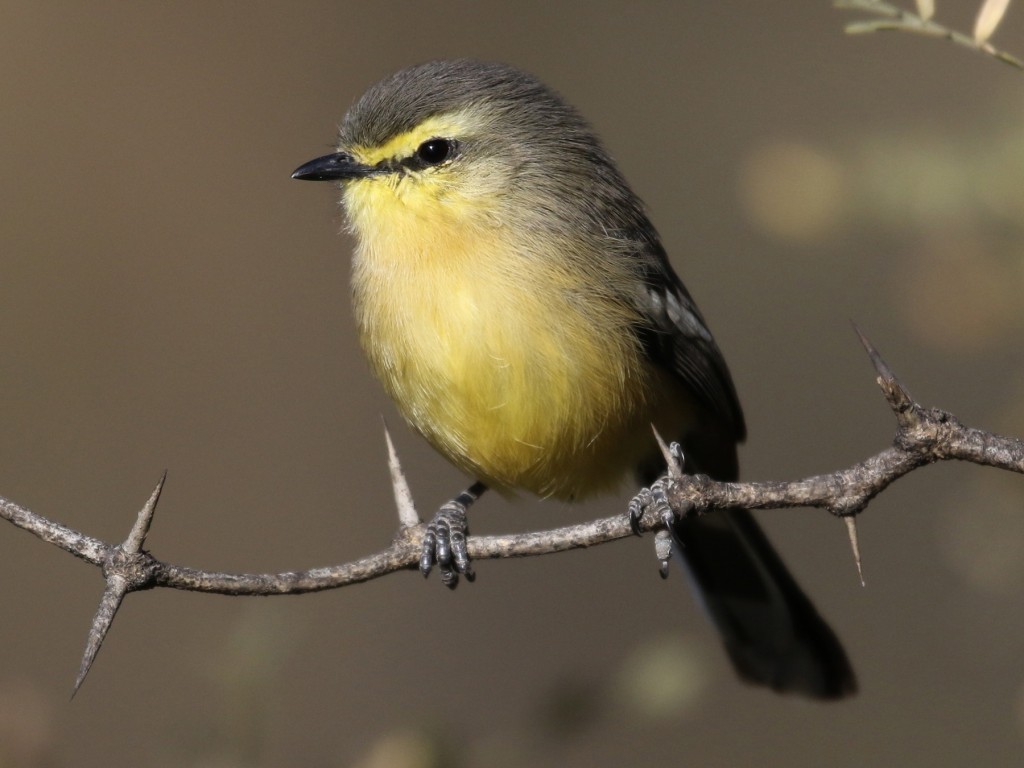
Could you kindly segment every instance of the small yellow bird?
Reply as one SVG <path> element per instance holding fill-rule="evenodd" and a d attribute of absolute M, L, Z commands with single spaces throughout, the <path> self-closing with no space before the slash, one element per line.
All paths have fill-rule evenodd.
<path fill-rule="evenodd" d="M 308 162 L 293 173 L 295 179 L 339 181 L 347 222 L 356 239 L 352 276 L 353 301 L 360 341 L 374 371 L 413 428 L 476 483 L 440 510 L 428 528 L 421 565 L 425 575 L 436 561 L 448 586 L 473 575 L 465 545 L 467 507 L 489 487 L 573 500 L 618 487 L 629 474 L 649 484 L 665 467 L 650 427 L 683 445 L 687 469 L 728 481 L 737 478 L 736 444 L 745 438 L 744 420 L 727 366 L 698 309 L 673 269 L 642 206 L 585 120 L 536 78 L 503 64 L 454 59 L 407 68 L 373 86 L 351 107 L 342 124 L 337 152 Z M 796 583 L 747 511 L 722 510 L 676 522 L 673 533 L 689 572 L 739 674 L 749 682 L 819 698 L 837 698 L 855 691 L 854 676 L 840 643 Z"/>

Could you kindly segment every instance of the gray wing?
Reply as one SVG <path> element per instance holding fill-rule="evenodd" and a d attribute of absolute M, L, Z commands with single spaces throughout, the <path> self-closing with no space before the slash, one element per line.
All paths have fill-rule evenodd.
<path fill-rule="evenodd" d="M 649 322 L 640 332 L 640 338 L 652 361 L 675 375 L 682 386 L 695 396 L 706 412 L 704 416 L 726 430 L 733 443 L 744 441 L 746 434 L 745 422 L 732 379 L 724 359 L 692 297 L 672 268 L 660 243 L 647 237 L 641 239 L 643 253 L 639 262 L 647 293 L 639 299 L 643 315 Z"/>

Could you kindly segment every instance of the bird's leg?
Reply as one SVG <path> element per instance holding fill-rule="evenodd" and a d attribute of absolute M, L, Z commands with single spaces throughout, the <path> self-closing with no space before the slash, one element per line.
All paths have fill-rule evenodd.
<path fill-rule="evenodd" d="M 630 526 L 635 534 L 640 535 L 640 519 L 646 512 L 651 512 L 664 523 L 665 528 L 657 531 L 655 538 L 655 553 L 659 563 L 659 574 L 666 579 L 674 543 L 672 524 L 677 520 L 667 499 L 666 488 L 671 479 L 667 477 L 661 477 L 648 487 L 643 488 L 630 500 L 627 513 Z"/>
<path fill-rule="evenodd" d="M 465 576 L 467 580 L 474 581 L 475 575 L 469 560 L 466 541 L 468 534 L 467 509 L 488 489 L 484 483 L 477 481 L 451 501 L 442 506 L 428 525 L 424 536 L 420 561 L 420 570 L 426 578 L 436 562 L 440 570 L 443 585 L 453 589 L 457 586 L 460 574 Z"/>
<path fill-rule="evenodd" d="M 682 546 L 675 534 L 673 524 L 677 519 L 669 503 L 667 493 L 668 485 L 682 474 L 685 460 L 681 446 L 676 441 L 667 446 L 658 439 L 663 449 L 668 467 L 668 474 L 658 479 L 648 487 L 642 488 L 629 502 L 627 514 L 630 526 L 635 535 L 640 535 L 640 519 L 648 510 L 661 520 L 665 526 L 664 530 L 659 530 L 655 537 L 655 551 L 659 564 L 659 572 L 663 579 L 667 577 L 673 546 Z"/>
<path fill-rule="evenodd" d="M 658 479 L 649 486 L 642 488 L 629 502 L 627 515 L 631 530 L 636 536 L 640 534 L 639 524 L 642 516 L 649 511 L 668 525 L 674 518 L 667 497 L 667 489 L 669 484 L 682 476 L 685 465 L 685 457 L 681 445 L 676 442 L 666 445 L 655 430 L 655 435 L 662 449 L 667 465 L 667 475 Z"/>

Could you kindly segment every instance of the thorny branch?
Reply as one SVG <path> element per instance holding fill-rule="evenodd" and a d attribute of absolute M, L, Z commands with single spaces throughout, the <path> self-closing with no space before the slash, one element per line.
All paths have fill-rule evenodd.
<path fill-rule="evenodd" d="M 877 372 L 877 381 L 897 419 L 896 435 L 890 447 L 846 469 L 794 481 L 727 483 L 670 470 L 661 487 L 674 515 L 701 514 L 717 508 L 734 507 L 755 509 L 820 507 L 846 520 L 859 568 L 854 519 L 874 497 L 899 478 L 921 466 L 944 460 L 958 460 L 1024 473 L 1024 440 L 1002 436 L 966 426 L 948 412 L 926 408 L 915 402 L 868 341 L 860 337 Z M 392 471 L 401 526 L 392 544 L 381 551 L 349 563 L 313 569 L 272 574 L 246 574 L 209 572 L 163 562 L 142 548 L 165 479 L 161 478 L 124 543 L 111 545 L 50 520 L 0 497 L 0 517 L 102 569 L 107 585 L 91 629 L 75 690 L 81 685 L 126 593 L 158 587 L 236 595 L 281 595 L 327 590 L 374 579 L 399 570 L 417 569 L 424 527 L 419 521 L 392 452 Z M 629 515 L 623 514 L 556 529 L 500 536 L 469 537 L 469 555 L 476 560 L 532 556 L 597 545 L 633 535 Z M 640 533 L 664 528 L 664 520 L 642 507 L 635 526 Z M 672 453 L 667 451 L 670 469 L 674 469 Z"/>

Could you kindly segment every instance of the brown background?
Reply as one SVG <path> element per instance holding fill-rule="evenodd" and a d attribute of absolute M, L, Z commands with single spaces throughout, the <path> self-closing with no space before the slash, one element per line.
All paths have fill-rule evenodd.
<path fill-rule="evenodd" d="M 857 320 L 918 397 L 995 431 L 1024 434 L 1021 288 L 1024 281 L 1024 74 L 946 43 L 897 35 L 848 39 L 830 3 L 359 3 L 2 4 L 0 14 L 0 494 L 108 541 L 121 538 L 164 467 L 170 478 L 148 545 L 161 559 L 224 570 L 280 570 L 340 562 L 382 548 L 395 530 L 379 415 L 389 418 L 420 506 L 427 511 L 459 490 L 465 481 L 404 427 L 358 355 L 347 293 L 348 251 L 332 189 L 288 180 L 296 165 L 329 149 L 337 121 L 366 86 L 398 68 L 430 58 L 466 55 L 511 61 L 550 81 L 591 119 L 641 196 L 731 363 L 751 429 L 742 457 L 746 478 L 789 478 L 843 467 L 885 446 L 893 425 L 848 323 Z M 825 707 L 742 687 L 733 677 L 711 631 L 681 585 L 657 579 L 650 538 L 536 560 L 479 563 L 477 583 L 451 594 L 411 573 L 328 594 L 256 601 L 162 591 L 130 596 L 85 687 L 71 704 L 67 698 L 101 582 L 95 570 L 9 527 L 0 526 L 0 766 L 417 766 L 439 749 L 445 764 L 472 766 L 945 766 L 1018 764 L 1024 751 L 1024 480 L 976 468 L 949 466 L 919 472 L 888 491 L 860 521 L 868 588 L 859 587 L 841 525 L 819 511 L 797 510 L 762 515 L 781 551 L 848 645 L 863 691 L 850 702 Z M 487 498 L 472 517 L 477 533 L 532 529 L 622 511 L 623 497 L 580 506 Z M 1024 8 L 1014 6 L 996 41 L 1024 53 Z M 969 29 L 973 7 L 939 2 L 939 19 Z"/>

